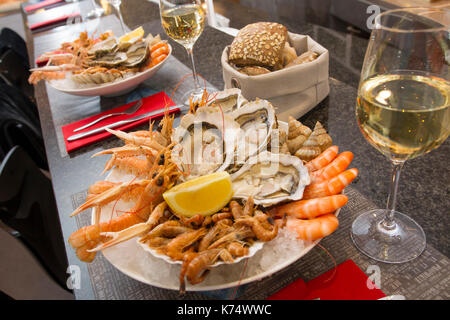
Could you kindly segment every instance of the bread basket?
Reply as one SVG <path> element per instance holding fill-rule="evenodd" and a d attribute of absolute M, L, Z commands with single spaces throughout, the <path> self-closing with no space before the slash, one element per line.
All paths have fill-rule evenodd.
<path fill-rule="evenodd" d="M 240 88 L 244 97 L 250 100 L 257 98 L 262 98 L 270 101 L 277 109 L 277 119 L 287 121 L 288 116 L 291 115 L 295 118 L 299 118 L 318 104 L 329 94 L 329 85 L 328 81 L 329 73 L 329 55 L 328 50 L 316 42 L 309 36 L 296 34 L 288 32 L 288 40 L 291 46 L 295 48 L 297 56 L 309 50 L 319 53 L 319 57 L 313 61 L 283 69 L 269 73 L 255 76 L 249 76 L 238 71 L 231 66 L 228 62 L 229 45 L 224 49 L 221 59 L 225 89 L 234 88 Z"/>

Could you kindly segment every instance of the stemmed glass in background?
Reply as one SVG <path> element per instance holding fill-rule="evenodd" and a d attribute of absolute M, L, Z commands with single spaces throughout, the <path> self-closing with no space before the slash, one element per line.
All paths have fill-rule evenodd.
<path fill-rule="evenodd" d="M 376 27 L 372 32 L 362 70 L 356 108 L 356 114 L 359 126 L 365 138 L 378 150 L 390 159 L 393 165 L 392 181 L 386 209 L 371 210 L 360 215 L 353 223 L 351 235 L 355 244 L 364 254 L 376 260 L 389 263 L 400 263 L 412 260 L 421 254 L 426 244 L 425 234 L 422 229 L 414 220 L 395 210 L 397 191 L 400 173 L 405 161 L 422 155 L 438 147 L 450 134 L 450 112 L 449 108 L 450 90 L 449 74 L 450 52 L 449 28 L 450 12 L 444 9 L 424 8 L 408 8 L 388 11 L 379 15 L 376 20 Z"/>
<path fill-rule="evenodd" d="M 91 5 L 92 3 L 93 8 L 88 14 L 88 18 L 97 18 L 101 17 L 104 13 L 104 9 L 96 4 L 95 0 L 91 0 Z"/>
<path fill-rule="evenodd" d="M 122 14 L 120 10 L 120 6 L 122 1 L 120 0 L 107 0 L 115 9 L 117 12 L 120 22 L 122 30 L 122 34 L 126 34 L 127 33 L 123 19 Z"/>
<path fill-rule="evenodd" d="M 196 41 L 200 36 L 203 31 L 205 22 L 205 11 L 200 0 L 160 0 L 160 9 L 162 25 L 167 35 L 185 47 L 192 63 L 193 76 L 195 89 L 187 93 L 187 96 L 193 97 L 194 100 L 197 99 L 201 96 L 202 92 L 196 72 L 195 64 L 193 54 L 193 47 Z"/>

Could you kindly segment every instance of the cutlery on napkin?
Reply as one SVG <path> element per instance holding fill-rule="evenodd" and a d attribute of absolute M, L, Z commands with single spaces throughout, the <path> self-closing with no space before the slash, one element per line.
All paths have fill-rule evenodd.
<path fill-rule="evenodd" d="M 47 28 L 56 27 L 56 26 L 65 25 L 67 21 L 68 20 L 72 18 L 79 17 L 81 13 L 77 12 L 73 12 L 75 13 L 71 13 L 60 16 L 59 17 L 40 22 L 29 25 L 29 29 L 33 32 L 42 31 L 45 31 L 41 29 Z"/>
<path fill-rule="evenodd" d="M 124 115 L 132 115 L 137 112 L 142 105 L 142 100 L 139 100 L 139 101 L 135 103 L 125 110 L 121 112 L 115 113 L 110 113 L 102 116 L 95 120 L 76 129 L 72 132 L 77 132 L 85 129 L 103 120 L 113 116 Z"/>
<path fill-rule="evenodd" d="M 155 119 L 164 115 L 164 107 L 174 107 L 168 112 L 172 113 L 180 111 L 179 106 L 174 108 L 175 104 L 163 91 L 141 99 L 142 100 L 143 106 L 133 115 L 122 115 L 112 118 L 107 119 L 94 125 L 90 128 L 86 128 L 84 132 L 91 131 L 88 129 L 96 129 L 122 121 L 128 120 L 146 114 L 141 119 L 120 124 L 114 127 L 119 130 L 127 130 L 147 122 L 151 119 Z M 69 153 L 84 146 L 100 141 L 113 135 L 103 129 L 97 132 L 78 139 L 69 141 L 68 138 L 74 135 L 74 130 L 79 127 L 87 124 L 98 118 L 107 114 L 121 112 L 125 110 L 137 102 L 135 101 L 102 113 L 65 125 L 61 129 L 63 134 L 67 152 Z M 151 115 L 149 115 L 150 112 L 155 112 Z"/>
<path fill-rule="evenodd" d="M 78 140 L 79 139 L 105 131 L 105 130 L 127 124 L 128 123 L 133 122 L 149 117 L 164 113 L 164 109 L 159 109 L 140 115 L 139 115 L 130 119 L 118 121 L 98 128 L 77 134 L 68 137 L 67 140 L 70 141 Z M 180 108 L 181 106 L 176 105 L 168 108 L 169 113 L 170 112 Z"/>
<path fill-rule="evenodd" d="M 35 11 L 36 10 L 47 7 L 56 5 L 63 4 L 67 1 L 64 0 L 46 0 L 38 3 L 29 5 L 24 7 L 24 10 L 27 12 Z"/>

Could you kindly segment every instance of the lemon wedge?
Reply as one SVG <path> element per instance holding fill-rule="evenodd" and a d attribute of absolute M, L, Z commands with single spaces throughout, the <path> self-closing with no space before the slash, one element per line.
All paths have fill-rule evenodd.
<path fill-rule="evenodd" d="M 199 214 L 208 215 L 215 213 L 227 205 L 227 203 L 231 200 L 233 193 L 230 175 L 226 172 L 219 172 L 199 177 L 177 185 L 164 193 L 163 196 L 169 207 L 177 214 L 189 217 Z"/>
<path fill-rule="evenodd" d="M 119 40 L 120 43 L 128 42 L 131 40 L 137 39 L 138 38 L 142 38 L 144 35 L 144 29 L 140 26 L 134 30 L 120 37 Z"/>

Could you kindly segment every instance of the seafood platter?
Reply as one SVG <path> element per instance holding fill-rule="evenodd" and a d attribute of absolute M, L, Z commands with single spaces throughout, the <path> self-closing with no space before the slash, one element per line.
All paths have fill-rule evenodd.
<path fill-rule="evenodd" d="M 30 70 L 29 83 L 35 84 L 42 80 L 46 81 L 57 90 L 71 94 L 85 96 L 110 95 L 119 95 L 133 90 L 136 86 L 156 73 L 171 54 L 171 46 L 158 35 L 154 37 L 150 34 L 144 36 L 144 29 L 140 27 L 118 38 L 110 31 L 103 33 L 97 38 L 89 37 L 87 32 L 82 32 L 76 40 L 64 43 L 55 51 L 44 53 L 38 58 L 38 62 L 45 62 L 45 65 Z"/>
<path fill-rule="evenodd" d="M 108 173 L 105 179 L 98 181 L 89 187 L 87 199 L 71 215 L 86 214 L 87 209 L 92 208 L 92 224 L 75 231 L 68 240 L 81 261 L 92 262 L 99 251 L 119 270 L 135 279 L 158 287 L 183 291 L 210 290 L 228 288 L 260 279 L 282 269 L 300 258 L 310 250 L 323 238 L 333 233 L 339 226 L 338 212 L 349 201 L 343 190 L 357 177 L 358 169 L 347 169 L 354 157 L 350 151 L 340 152 L 330 136 L 319 122 L 311 129 L 291 117 L 287 123 L 278 121 L 274 106 L 263 98 L 249 101 L 243 97 L 239 89 L 230 89 L 210 94 L 205 91 L 201 100 L 190 104 L 189 112 L 181 117 L 179 126 L 173 127 L 174 118 L 167 113 L 157 127 L 151 122 L 149 129 L 126 133 L 118 130 L 108 130 L 124 142 L 123 146 L 101 151 L 93 156 L 109 156 L 103 173 Z"/>

